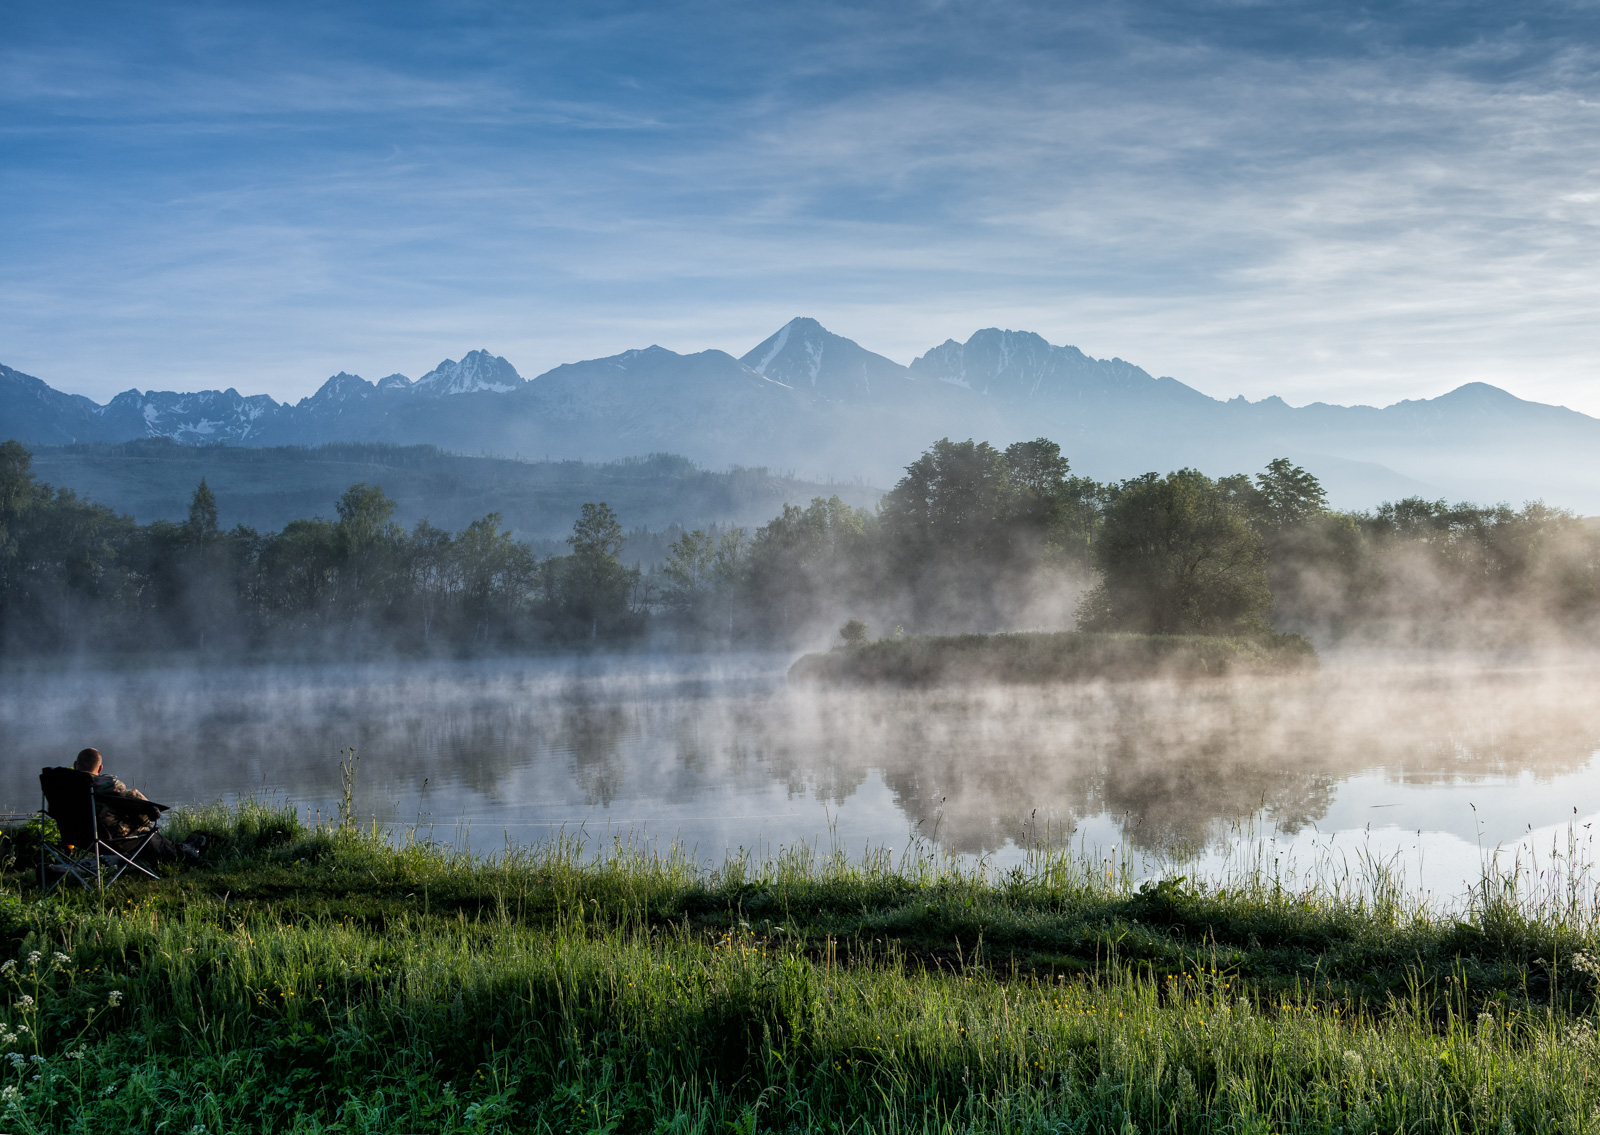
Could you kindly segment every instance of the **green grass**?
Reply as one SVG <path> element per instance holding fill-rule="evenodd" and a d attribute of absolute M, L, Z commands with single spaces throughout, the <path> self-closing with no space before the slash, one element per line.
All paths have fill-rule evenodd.
<path fill-rule="evenodd" d="M 174 831 L 201 827 L 221 836 L 205 867 L 173 870 L 159 881 L 41 899 L 16 869 L 0 905 L 8 967 L 0 981 L 0 1073 L 0 1129 L 19 1132 L 962 1131 L 1588 1131 L 1600 1127 L 1600 1052 L 1594 1031 L 1596 927 L 1587 874 L 1568 863 L 1559 875 L 1487 881 L 1470 908 L 1451 918 L 1416 906 L 1383 870 L 1292 892 L 1260 873 L 1197 889 L 1175 879 L 1139 887 L 1111 860 L 1042 851 L 1019 870 L 993 874 L 925 854 L 857 862 L 800 854 L 703 870 L 683 858 L 618 845 L 598 859 L 570 842 L 483 860 L 343 827 L 305 828 L 290 810 L 249 805 L 174 817 Z"/>
<path fill-rule="evenodd" d="M 803 656 L 790 669 L 790 679 L 839 683 L 881 683 L 913 686 L 984 681 L 1023 683 L 1159 677 L 1188 678 L 1315 669 L 1319 662 L 1309 642 L 1297 635 L 1221 636 L 1146 635 L 1075 632 L 1015 632 L 989 635 L 973 634 L 946 636 L 919 635 L 888 638 Z"/>

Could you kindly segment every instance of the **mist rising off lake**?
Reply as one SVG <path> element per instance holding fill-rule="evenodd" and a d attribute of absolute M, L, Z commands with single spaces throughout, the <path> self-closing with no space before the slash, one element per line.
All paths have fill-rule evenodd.
<path fill-rule="evenodd" d="M 1286 871 L 1339 870 L 1367 855 L 1392 861 L 1414 886 L 1453 896 L 1478 876 L 1483 855 L 1567 852 L 1569 829 L 1584 850 L 1599 813 L 1600 665 L 1562 660 L 1510 665 L 1460 659 L 1412 664 L 1336 657 L 1318 674 L 1271 678 L 910 690 L 789 689 L 784 677 L 787 656 L 646 657 L 9 673 L 0 694 L 0 804 L 17 813 L 37 807 L 37 771 L 94 744 L 120 778 L 171 805 L 269 794 L 329 818 L 341 800 L 340 750 L 358 754 L 355 804 L 360 817 L 482 852 L 566 834 L 681 844 L 711 862 L 740 847 L 761 854 L 800 844 L 859 855 L 869 846 L 903 850 L 916 838 L 939 850 L 1005 865 L 1045 839 L 1132 856 L 1142 874 L 1172 869 L 1216 871 L 1253 856 Z"/>

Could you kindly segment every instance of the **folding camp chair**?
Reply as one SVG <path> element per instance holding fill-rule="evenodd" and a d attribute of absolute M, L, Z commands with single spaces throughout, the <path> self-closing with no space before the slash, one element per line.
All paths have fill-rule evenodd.
<path fill-rule="evenodd" d="M 72 767 L 42 768 L 40 778 L 43 800 L 41 814 L 55 821 L 61 839 L 56 843 L 41 839 L 40 882 L 46 894 L 70 877 L 85 887 L 102 887 L 117 880 L 129 867 L 153 879 L 159 876 L 136 859 L 156 834 L 155 822 L 168 807 L 154 802 L 95 791 L 92 775 Z M 135 829 L 148 824 L 148 831 L 137 831 L 130 837 L 109 837 L 101 831 L 100 811 L 103 807 Z M 115 846 L 109 840 L 140 840 L 130 856 Z M 51 857 L 62 873 L 52 881 L 47 875 Z M 105 872 L 108 858 L 115 869 L 107 879 Z"/>

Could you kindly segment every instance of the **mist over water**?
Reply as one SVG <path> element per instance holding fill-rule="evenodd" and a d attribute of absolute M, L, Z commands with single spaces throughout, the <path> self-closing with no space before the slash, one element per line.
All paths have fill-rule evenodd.
<path fill-rule="evenodd" d="M 1321 673 L 1284 677 L 911 690 L 790 688 L 784 678 L 790 655 L 726 655 L 11 672 L 0 692 L 0 806 L 22 813 L 38 806 L 37 771 L 93 744 L 106 754 L 109 771 L 171 805 L 272 794 L 329 818 L 341 800 L 340 750 L 358 752 L 356 810 L 362 818 L 484 853 L 566 834 L 683 844 L 708 862 L 740 847 L 760 854 L 799 844 L 860 855 L 869 846 L 901 850 L 917 838 L 942 851 L 1006 866 L 1046 840 L 1132 856 L 1137 873 L 1216 872 L 1253 859 L 1288 874 L 1340 870 L 1367 855 L 1394 862 L 1411 885 L 1448 899 L 1477 879 L 1485 855 L 1567 852 L 1569 828 L 1584 849 L 1599 811 L 1600 660 L 1566 657 L 1507 663 L 1460 657 L 1405 662 L 1390 655 L 1332 657 Z"/>

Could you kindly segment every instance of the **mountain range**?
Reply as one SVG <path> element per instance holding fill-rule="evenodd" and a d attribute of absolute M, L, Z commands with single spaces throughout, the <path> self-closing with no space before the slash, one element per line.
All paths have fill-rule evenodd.
<path fill-rule="evenodd" d="M 1471 382 L 1439 397 L 1384 406 L 1289 405 L 1280 398 L 1219 400 L 1118 358 L 1099 360 L 1026 331 L 984 329 L 964 341 L 946 340 L 904 366 L 829 331 L 812 318 L 795 318 L 739 358 L 716 349 L 683 355 L 655 346 L 556 367 L 530 380 L 486 349 L 444 361 L 415 381 L 397 373 L 374 382 L 340 371 L 296 404 L 227 389 L 184 393 L 128 390 L 102 405 L 0 364 L 0 435 L 40 446 L 164 437 L 183 443 L 277 446 L 353 441 L 435 445 L 469 455 L 602 461 L 659 452 L 676 453 L 708 467 L 766 466 L 809 476 L 891 484 L 905 464 L 939 436 L 985 439 L 997 444 L 1045 435 L 1059 442 L 1078 472 L 1106 479 L 1189 465 L 1216 474 L 1257 470 L 1273 457 L 1287 456 L 1319 476 L 1338 505 L 1358 508 L 1409 495 L 1488 501 L 1538 499 L 1587 512 L 1600 511 L 1600 420 L 1567 409 L 1522 400 L 1495 386 Z"/>

